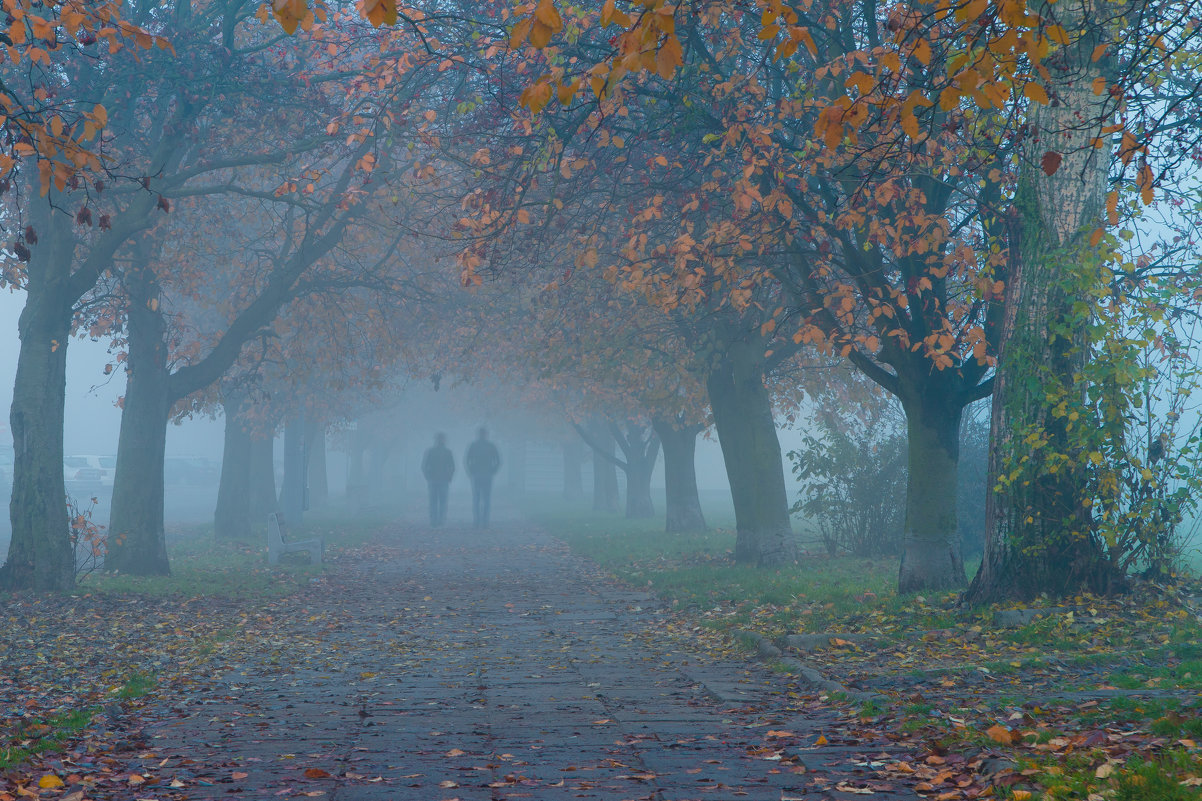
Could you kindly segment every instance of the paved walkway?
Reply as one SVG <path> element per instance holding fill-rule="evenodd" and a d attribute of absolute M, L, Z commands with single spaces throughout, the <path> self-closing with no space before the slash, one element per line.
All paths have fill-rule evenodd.
<path fill-rule="evenodd" d="M 437 532 L 405 527 L 360 558 L 335 563 L 311 596 L 283 607 L 277 635 L 263 637 L 251 662 L 200 683 L 189 697 L 151 706 L 138 753 L 129 760 L 134 784 L 88 794 L 99 799 L 327 798 L 336 801 L 474 801 L 588 799 L 751 799 L 755 801 L 856 798 L 915 798 L 914 792 L 877 780 L 872 762 L 885 758 L 886 745 L 858 741 L 833 711 L 788 689 L 787 678 L 741 660 L 712 659 L 666 633 L 667 616 L 649 596 L 610 583 L 547 536 L 509 523 L 485 534 L 454 528 Z"/>

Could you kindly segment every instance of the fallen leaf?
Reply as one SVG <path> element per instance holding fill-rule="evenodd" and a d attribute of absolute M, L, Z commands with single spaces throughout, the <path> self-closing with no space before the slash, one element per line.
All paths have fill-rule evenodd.
<path fill-rule="evenodd" d="M 48 789 L 58 788 L 64 786 L 63 780 L 54 774 L 46 774 L 39 779 L 38 784 L 39 788 Z"/>
<path fill-rule="evenodd" d="M 767 737 L 773 738 L 792 737 L 796 736 L 793 732 L 784 730 L 769 730 L 766 734 Z"/>
<path fill-rule="evenodd" d="M 455 788 L 459 786 L 456 782 L 448 780 L 440 781 L 438 787 L 446 789 Z"/>
<path fill-rule="evenodd" d="M 457 748 L 453 748 L 444 755 L 450 757 L 455 757 L 464 755 L 466 752 L 462 750 Z"/>
<path fill-rule="evenodd" d="M 1019 737 L 1018 733 L 1011 729 L 1000 725 L 995 725 L 990 727 L 986 730 L 986 734 L 993 740 L 1001 744 L 1011 744 L 1016 741 Z"/>
<path fill-rule="evenodd" d="M 303 775 L 307 778 L 312 779 L 317 779 L 332 778 L 332 774 L 323 769 L 317 768 L 309 768 L 305 770 Z"/>
<path fill-rule="evenodd" d="M 828 744 L 828 740 L 823 735 L 819 735 L 814 744 L 816 746 L 823 746 Z"/>
<path fill-rule="evenodd" d="M 1098 766 L 1098 767 L 1095 771 L 1095 777 L 1101 779 L 1110 777 L 1114 772 L 1114 765 L 1108 762 Z"/>
<path fill-rule="evenodd" d="M 235 780 L 239 780 L 247 778 L 249 774 L 245 772 L 236 771 L 231 774 L 231 778 Z"/>

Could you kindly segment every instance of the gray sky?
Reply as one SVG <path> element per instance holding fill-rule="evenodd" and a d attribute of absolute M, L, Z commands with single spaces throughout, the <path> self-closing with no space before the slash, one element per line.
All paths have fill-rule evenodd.
<path fill-rule="evenodd" d="M 87 339 L 72 339 L 68 348 L 68 377 L 66 391 L 65 453 L 109 455 L 116 454 L 121 412 L 114 406 L 125 387 L 124 373 L 117 371 L 109 378 L 103 374 L 104 365 L 112 360 L 106 341 L 94 342 Z M 9 438 L 7 422 L 18 356 L 17 321 L 25 300 L 25 293 L 0 290 L 0 342 L 7 343 L 0 351 L 0 430 Z M 192 420 L 181 426 L 172 426 L 168 432 L 168 449 L 173 454 L 217 458 L 221 456 L 222 434 L 220 423 L 207 420 Z"/>

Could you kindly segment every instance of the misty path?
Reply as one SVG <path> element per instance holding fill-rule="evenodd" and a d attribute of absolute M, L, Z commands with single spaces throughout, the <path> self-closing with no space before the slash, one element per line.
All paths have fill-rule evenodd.
<path fill-rule="evenodd" d="M 671 633 L 670 618 L 650 596 L 611 583 L 548 536 L 509 518 L 487 533 L 454 526 L 440 531 L 400 524 L 363 548 L 335 560 L 311 592 L 270 609 L 272 633 L 253 645 L 248 663 L 223 665 L 219 646 L 211 674 L 180 692 L 169 689 L 141 711 L 128 764 L 139 796 L 168 799 L 324 797 L 340 801 L 475 799 L 729 799 L 854 798 L 853 789 L 873 788 L 876 798 L 914 798 L 913 793 L 877 780 L 867 762 L 881 758 L 883 744 L 858 741 L 835 712 L 789 691 L 787 678 L 735 657 L 709 656 Z M 132 798 L 130 786 L 96 786 L 88 798 Z"/>

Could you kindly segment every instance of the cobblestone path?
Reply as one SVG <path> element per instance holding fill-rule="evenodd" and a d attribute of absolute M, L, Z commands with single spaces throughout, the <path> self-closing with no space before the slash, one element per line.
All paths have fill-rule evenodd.
<path fill-rule="evenodd" d="M 139 778 L 127 790 L 88 795 L 100 799 L 326 798 L 335 801 L 470 801 L 600 799 L 743 799 L 785 801 L 793 799 L 916 798 L 912 790 L 878 779 L 873 768 L 888 757 L 888 743 L 859 741 L 837 713 L 789 686 L 787 677 L 736 657 L 711 656 L 668 631 L 669 615 L 649 596 L 610 582 L 545 534 L 509 522 L 493 531 L 400 529 L 353 559 L 337 560 L 308 596 L 284 603 L 273 617 L 276 635 L 262 638 L 249 662 L 223 668 L 217 654 L 213 673 L 189 690 L 150 702 L 129 769 Z"/>

